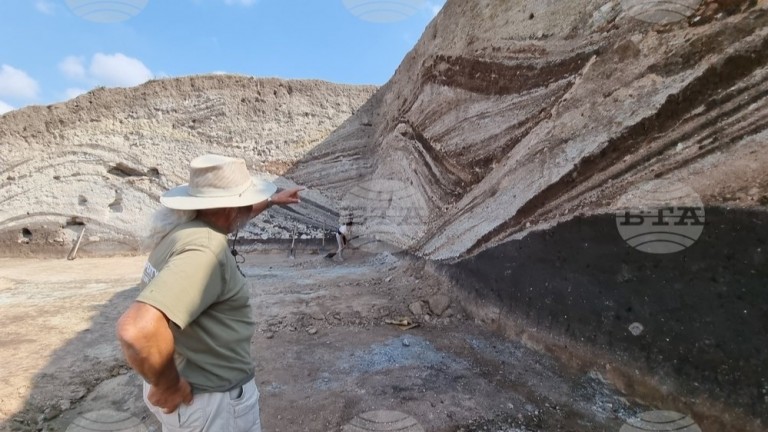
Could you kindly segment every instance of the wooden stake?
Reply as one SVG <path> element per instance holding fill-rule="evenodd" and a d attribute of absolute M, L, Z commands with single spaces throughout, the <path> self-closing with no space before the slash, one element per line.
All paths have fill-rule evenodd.
<path fill-rule="evenodd" d="M 67 257 L 68 260 L 75 260 L 77 252 L 81 243 L 82 238 L 83 238 L 86 227 L 84 225 L 82 230 L 75 245 L 73 247 L 69 253 Z"/>
<path fill-rule="evenodd" d="M 292 237 L 292 241 L 289 258 L 294 259 L 295 259 L 295 253 L 294 248 L 296 236 L 296 229 L 295 226 L 293 232 Z"/>

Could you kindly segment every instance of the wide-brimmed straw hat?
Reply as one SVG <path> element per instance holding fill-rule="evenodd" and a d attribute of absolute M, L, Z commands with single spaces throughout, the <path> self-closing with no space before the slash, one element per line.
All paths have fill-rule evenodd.
<path fill-rule="evenodd" d="M 201 210 L 205 209 L 242 207 L 255 204 L 265 200 L 275 193 L 277 188 L 273 183 L 251 176 L 244 160 L 230 157 L 210 154 L 198 157 L 191 161 L 189 167 L 189 183 L 174 188 L 166 192 L 160 199 L 161 204 L 171 209 L 182 210 Z"/>

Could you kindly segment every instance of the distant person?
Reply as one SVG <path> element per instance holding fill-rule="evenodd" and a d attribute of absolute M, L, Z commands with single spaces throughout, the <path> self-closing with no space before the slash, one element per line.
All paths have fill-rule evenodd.
<path fill-rule="evenodd" d="M 117 322 L 117 335 L 127 362 L 144 379 L 143 394 L 145 403 L 162 424 L 162 431 L 260 432 L 259 393 L 254 380 L 254 368 L 250 350 L 255 325 L 252 319 L 248 286 L 236 263 L 236 251 L 228 246 L 227 234 L 236 231 L 271 205 L 299 203 L 299 187 L 275 194 L 277 187 L 269 182 L 252 179 L 243 160 L 214 155 L 205 155 L 191 161 L 189 183 L 170 190 L 161 197 L 162 208 L 156 213 L 150 235 L 151 251 L 140 284 L 141 294 Z"/>
<path fill-rule="evenodd" d="M 350 219 L 347 222 L 339 226 L 336 232 L 336 236 L 337 244 L 338 248 L 334 258 L 340 261 L 343 261 L 343 250 L 347 247 L 351 234 L 351 230 L 353 223 Z"/>

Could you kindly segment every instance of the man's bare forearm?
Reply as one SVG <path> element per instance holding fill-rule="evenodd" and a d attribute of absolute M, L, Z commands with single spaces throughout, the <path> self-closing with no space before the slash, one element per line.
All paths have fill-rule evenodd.
<path fill-rule="evenodd" d="M 171 388 L 177 385 L 180 380 L 180 376 L 173 360 L 173 350 L 169 354 L 161 352 L 152 352 L 145 348 L 122 344 L 124 354 L 129 365 L 151 385 L 162 388 Z"/>
<path fill-rule="evenodd" d="M 271 207 L 272 205 L 270 201 L 266 200 L 261 202 L 254 204 L 251 212 L 250 217 L 252 219 L 256 217 L 264 211 Z"/>
<path fill-rule="evenodd" d="M 129 365 L 151 385 L 161 388 L 171 388 L 179 384 L 180 377 L 174 362 L 174 337 L 162 314 L 158 315 L 164 319 L 159 319 L 154 316 L 147 317 L 144 309 L 152 306 L 137 303 L 128 310 L 121 318 L 118 324 L 118 335 L 124 355 Z"/>

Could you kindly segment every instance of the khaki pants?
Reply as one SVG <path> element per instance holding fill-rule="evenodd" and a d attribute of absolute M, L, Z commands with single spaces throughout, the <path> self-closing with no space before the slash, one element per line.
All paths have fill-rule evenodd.
<path fill-rule="evenodd" d="M 174 412 L 167 414 L 163 413 L 161 409 L 150 404 L 147 399 L 150 386 L 144 381 L 143 396 L 145 404 L 161 423 L 163 432 L 261 432 L 259 409 L 259 394 L 255 382 L 252 380 L 244 385 L 229 392 L 195 394 L 191 405 L 182 405 Z"/>

